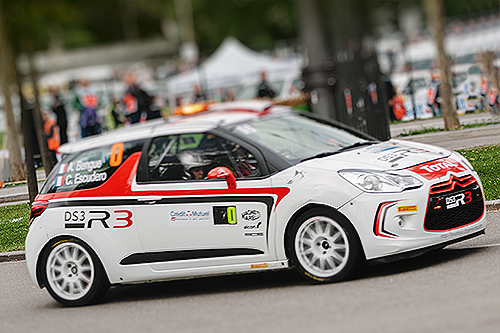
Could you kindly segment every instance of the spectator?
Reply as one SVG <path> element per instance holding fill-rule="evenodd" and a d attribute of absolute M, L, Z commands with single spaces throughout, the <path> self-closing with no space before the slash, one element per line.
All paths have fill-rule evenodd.
<path fill-rule="evenodd" d="M 55 120 L 51 118 L 47 112 L 42 112 L 42 118 L 44 130 L 47 140 L 48 149 L 49 149 L 51 153 L 51 157 L 55 163 L 57 162 L 56 157 L 56 150 L 59 148 L 60 144 L 59 128 Z"/>
<path fill-rule="evenodd" d="M 52 86 L 49 90 L 53 97 L 52 110 L 57 117 L 57 124 L 59 128 L 60 143 L 61 145 L 68 142 L 67 131 L 67 117 L 66 110 L 64 104 L 61 99 L 58 87 Z"/>
<path fill-rule="evenodd" d="M 116 128 L 122 125 L 123 123 L 122 119 L 121 118 L 120 101 L 115 97 L 112 98 L 112 102 L 110 105 L 108 113 L 111 117 L 112 123 L 113 123 L 112 128 Z"/>
<path fill-rule="evenodd" d="M 402 94 L 398 94 L 397 89 L 393 89 L 395 93 L 392 100 L 393 108 L 393 113 L 396 120 L 401 120 L 406 114 L 406 110 L 404 106 L 404 98 Z"/>
<path fill-rule="evenodd" d="M 125 114 L 128 123 L 137 123 L 141 121 L 141 116 L 146 120 L 148 112 L 152 102 L 152 98 L 143 90 L 138 86 L 136 76 L 132 73 L 126 73 L 124 80 L 128 87 L 126 92 L 123 97 L 123 103 L 125 106 Z"/>
<path fill-rule="evenodd" d="M 230 88 L 231 89 L 227 89 L 224 97 L 224 101 L 228 102 L 230 101 L 234 101 L 235 99 L 235 93 L 234 89 Z"/>
<path fill-rule="evenodd" d="M 492 87 L 490 90 L 490 93 L 488 97 L 488 103 L 490 107 L 490 110 L 493 115 L 498 115 L 499 113 L 499 92 L 497 88 L 496 87 Z"/>
<path fill-rule="evenodd" d="M 441 109 L 441 105 L 440 101 L 441 101 L 439 90 L 440 80 L 440 76 L 438 73 L 434 72 L 431 75 L 431 81 L 429 85 L 428 96 L 428 100 L 427 102 L 432 111 L 434 116 L 441 116 L 442 112 Z"/>
<path fill-rule="evenodd" d="M 206 95 L 203 93 L 198 85 L 195 85 L 193 89 L 194 89 L 193 96 L 193 103 L 197 103 L 204 102 L 207 100 Z"/>
<path fill-rule="evenodd" d="M 100 99 L 98 94 L 89 84 L 87 80 L 81 80 L 79 84 L 74 91 L 75 97 L 73 103 L 73 107 L 80 112 L 80 125 L 82 137 L 86 137 L 100 133 L 101 131 L 100 123 L 97 114 L 97 110 L 100 104 Z"/>
<path fill-rule="evenodd" d="M 267 82 L 266 77 L 266 72 L 262 71 L 260 75 L 261 77 L 261 81 L 257 89 L 257 98 L 271 98 L 271 99 L 275 97 L 275 93 L 273 89 L 271 88 Z"/>
<path fill-rule="evenodd" d="M 160 107 L 158 98 L 155 96 L 153 96 L 151 102 L 151 104 L 147 112 L 147 120 L 162 118 L 161 111 L 161 107 Z"/>

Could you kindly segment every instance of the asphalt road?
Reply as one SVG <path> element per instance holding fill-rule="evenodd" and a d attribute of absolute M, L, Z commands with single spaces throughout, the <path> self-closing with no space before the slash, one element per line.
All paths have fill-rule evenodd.
<path fill-rule="evenodd" d="M 111 289 L 101 304 L 82 308 L 61 308 L 46 292 L 35 287 L 29 278 L 24 261 L 0 263 L 0 332 L 161 332 L 434 332 L 500 332 L 500 212 L 487 212 L 488 224 L 487 234 L 414 259 L 370 267 L 363 277 L 349 282 L 324 285 L 309 285 L 291 271 L 270 272 L 119 287 Z"/>

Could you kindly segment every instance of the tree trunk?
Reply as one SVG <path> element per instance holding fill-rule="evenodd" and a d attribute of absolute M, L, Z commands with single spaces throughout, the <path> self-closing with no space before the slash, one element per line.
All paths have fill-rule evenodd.
<path fill-rule="evenodd" d="M 33 125 L 33 119 L 31 110 L 27 108 L 28 104 L 24 99 L 22 94 L 20 94 L 21 105 L 22 119 L 22 127 L 24 139 L 25 147 L 25 154 L 27 169 L 27 180 L 29 199 L 30 203 L 34 202 L 35 198 L 38 194 L 38 186 L 36 172 L 34 165 L 34 158 L 33 158 L 35 151 L 35 137 Z"/>
<path fill-rule="evenodd" d="M 21 152 L 18 134 L 19 130 L 16 124 L 11 101 L 11 95 L 10 88 L 16 77 L 16 66 L 14 58 L 13 49 L 10 43 L 9 32 L 5 16 L 0 3 L 0 73 L 3 78 L 2 87 L 4 95 L 4 109 L 6 114 L 7 124 L 8 147 L 9 151 L 9 159 L 11 171 L 11 177 L 13 181 L 22 181 L 26 179 L 26 174 Z"/>
<path fill-rule="evenodd" d="M 451 75 L 449 67 L 449 58 L 446 53 L 444 47 L 444 17 L 443 0 L 424 0 L 428 19 L 430 24 L 434 31 L 435 42 L 438 50 L 439 68 L 441 75 L 441 81 L 439 90 L 442 101 L 442 110 L 445 130 L 452 130 L 460 127 L 459 119 L 455 107 L 454 98 L 451 87 Z"/>
<path fill-rule="evenodd" d="M 28 58 L 29 60 L 29 65 L 30 77 L 33 85 L 35 101 L 34 106 L 32 110 L 32 117 L 34 125 L 35 132 L 38 142 L 42 158 L 42 162 L 44 167 L 45 173 L 48 176 L 55 164 L 52 154 L 48 148 L 47 139 L 46 135 L 44 131 L 44 127 L 40 109 L 40 105 L 38 97 L 37 76 L 36 70 L 33 61 L 33 54 L 29 54 Z"/>

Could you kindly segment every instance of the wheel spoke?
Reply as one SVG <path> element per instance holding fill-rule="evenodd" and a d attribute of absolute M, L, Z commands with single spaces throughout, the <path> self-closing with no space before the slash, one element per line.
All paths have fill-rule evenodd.
<path fill-rule="evenodd" d="M 326 223 L 326 227 L 325 228 L 324 233 L 328 238 L 331 234 L 332 230 L 332 225 L 330 223 Z"/>
<path fill-rule="evenodd" d="M 301 238 L 300 240 L 301 244 L 305 245 L 309 247 L 312 247 L 313 241 L 313 239 L 305 238 Z"/>
<path fill-rule="evenodd" d="M 84 282 L 88 284 L 91 282 L 90 278 L 85 275 L 81 274 L 79 276 L 80 282 Z"/>
<path fill-rule="evenodd" d="M 332 239 L 333 242 L 336 243 L 337 243 L 337 242 L 341 237 L 342 239 L 342 233 L 339 231 L 337 231 L 337 232 L 333 234 Z"/>
<path fill-rule="evenodd" d="M 337 252 L 336 251 L 332 251 L 331 256 L 332 258 L 336 259 L 339 263 L 339 264 L 343 262 L 344 260 L 344 256 L 342 256 Z"/>
<path fill-rule="evenodd" d="M 310 227 L 305 230 L 305 234 L 309 236 L 310 239 L 314 239 L 316 237 L 317 233 L 315 230 L 313 230 L 312 226 Z"/>
<path fill-rule="evenodd" d="M 325 259 L 328 264 L 330 269 L 334 269 L 336 267 L 335 262 L 331 256 L 326 258 Z"/>

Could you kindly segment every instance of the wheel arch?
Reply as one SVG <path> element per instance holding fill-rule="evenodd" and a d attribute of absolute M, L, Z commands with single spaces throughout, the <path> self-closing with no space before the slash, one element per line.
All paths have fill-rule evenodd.
<path fill-rule="evenodd" d="M 317 203 L 310 203 L 298 209 L 289 219 L 285 229 L 284 240 L 284 244 L 286 257 L 290 260 L 291 256 L 290 250 L 290 238 L 289 236 L 292 228 L 299 218 L 305 213 L 314 209 L 323 209 L 327 210 L 331 212 L 335 215 L 339 215 L 348 222 L 354 232 L 354 236 L 361 250 L 361 253 L 366 261 L 365 253 L 358 231 L 351 221 L 343 214 L 339 211 L 333 207 L 325 204 Z"/>
<path fill-rule="evenodd" d="M 46 287 L 44 282 L 43 275 L 43 262 L 45 259 L 45 255 L 48 249 L 53 246 L 61 242 L 76 240 L 84 244 L 91 250 L 98 260 L 98 264 L 101 266 L 105 273 L 106 277 L 109 282 L 109 277 L 106 269 L 101 259 L 93 247 L 89 244 L 80 238 L 73 235 L 59 235 L 52 238 L 47 241 L 39 253 L 36 264 L 36 278 L 38 285 L 42 288 Z"/>

